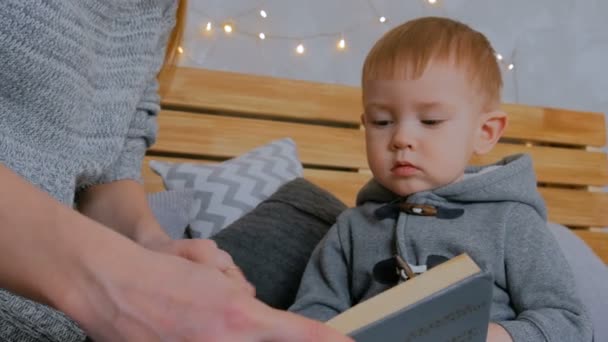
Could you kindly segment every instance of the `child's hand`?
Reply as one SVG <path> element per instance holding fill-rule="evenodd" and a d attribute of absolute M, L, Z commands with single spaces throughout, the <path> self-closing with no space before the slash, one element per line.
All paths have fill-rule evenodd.
<path fill-rule="evenodd" d="M 487 342 L 513 342 L 510 335 L 501 325 L 494 323 L 490 323 L 488 329 Z"/>

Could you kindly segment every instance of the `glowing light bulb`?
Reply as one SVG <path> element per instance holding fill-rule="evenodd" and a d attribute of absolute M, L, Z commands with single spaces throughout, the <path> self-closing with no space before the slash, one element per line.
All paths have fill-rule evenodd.
<path fill-rule="evenodd" d="M 266 38 L 266 35 L 262 32 L 263 33 L 259 33 L 259 37 L 262 41 L 263 40 Z"/>
<path fill-rule="evenodd" d="M 180 46 L 178 46 L 177 51 L 179 54 L 183 54 L 184 53 L 184 49 Z"/>
<path fill-rule="evenodd" d="M 497 53 L 496 56 L 497 60 L 501 61 L 503 60 L 503 56 L 501 54 Z"/>
<path fill-rule="evenodd" d="M 437 2 L 437 0 L 429 0 L 427 1 L 431 4 L 436 4 Z"/>
<path fill-rule="evenodd" d="M 513 70 L 514 68 L 514 64 L 509 64 L 508 67 L 509 70 Z"/>
<path fill-rule="evenodd" d="M 346 45 L 345 40 L 343 39 L 341 39 L 338 43 L 337 45 L 338 49 L 342 50 L 345 49 Z"/>
<path fill-rule="evenodd" d="M 303 54 L 305 52 L 305 48 L 304 48 L 303 44 L 299 44 L 296 48 L 296 52 L 299 54 Z"/>
<path fill-rule="evenodd" d="M 233 27 L 229 24 L 225 24 L 224 27 L 224 31 L 227 33 L 231 33 L 233 31 Z"/>
<path fill-rule="evenodd" d="M 259 12 L 261 17 L 266 18 L 267 18 L 267 14 L 265 10 L 260 10 L 260 12 Z"/>
<path fill-rule="evenodd" d="M 382 23 L 386 22 L 387 19 L 385 18 L 387 17 L 381 16 L 379 19 L 380 22 Z"/>

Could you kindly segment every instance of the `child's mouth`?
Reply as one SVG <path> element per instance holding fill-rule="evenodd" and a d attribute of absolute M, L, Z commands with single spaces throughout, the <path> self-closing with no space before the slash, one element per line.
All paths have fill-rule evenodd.
<path fill-rule="evenodd" d="M 415 165 L 407 162 L 399 162 L 395 164 L 391 170 L 392 173 L 397 176 L 410 176 L 420 171 L 419 170 Z"/>

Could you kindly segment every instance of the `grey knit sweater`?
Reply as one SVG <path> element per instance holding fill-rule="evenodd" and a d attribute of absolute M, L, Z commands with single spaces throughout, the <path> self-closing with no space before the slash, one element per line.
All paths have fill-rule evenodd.
<path fill-rule="evenodd" d="M 63 203 L 71 205 L 78 190 L 89 185 L 105 183 L 121 179 L 139 179 L 142 158 L 146 148 L 153 142 L 156 131 L 155 116 L 160 109 L 155 77 L 160 68 L 168 35 L 174 24 L 176 0 L 0 0 L 0 162 Z M 56 311 L 0 290 L 0 341 L 81 341 L 85 335 L 74 323 Z"/>

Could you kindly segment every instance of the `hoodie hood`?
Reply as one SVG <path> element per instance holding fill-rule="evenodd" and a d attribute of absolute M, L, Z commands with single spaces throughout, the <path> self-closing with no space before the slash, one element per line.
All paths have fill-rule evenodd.
<path fill-rule="evenodd" d="M 466 169 L 464 179 L 458 182 L 430 190 L 412 194 L 403 199 L 412 203 L 424 202 L 430 199 L 434 201 L 445 201 L 456 204 L 463 203 L 502 202 L 506 201 L 517 202 L 530 206 L 542 217 L 546 219 L 546 208 L 543 200 L 537 190 L 537 184 L 532 162 L 530 156 L 525 154 L 518 154 L 504 158 L 496 163 L 484 166 L 471 166 Z M 372 178 L 358 193 L 357 202 L 358 206 L 368 202 L 386 203 L 401 199 L 398 195 L 385 188 Z"/>

